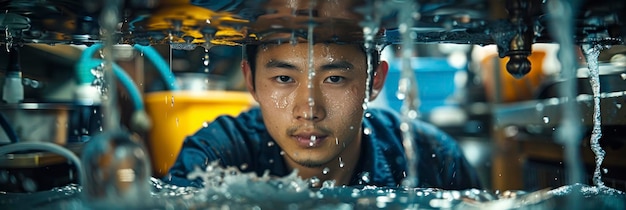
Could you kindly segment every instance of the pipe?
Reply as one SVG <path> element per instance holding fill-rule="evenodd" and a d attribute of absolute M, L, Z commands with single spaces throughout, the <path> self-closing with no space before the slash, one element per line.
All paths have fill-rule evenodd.
<path fill-rule="evenodd" d="M 169 69 L 169 66 L 156 50 L 150 46 L 142 46 L 135 43 L 134 48 L 137 50 L 145 54 L 148 59 L 153 63 L 160 75 L 167 85 L 169 90 L 177 90 L 179 89 L 175 81 L 175 77 Z M 78 62 L 76 72 L 79 84 L 90 84 L 94 80 L 94 76 L 91 73 L 91 69 L 95 66 L 89 61 L 92 57 L 97 51 L 103 47 L 102 44 L 94 44 L 84 50 Z"/>
<path fill-rule="evenodd" d="M 0 115 L 0 126 L 4 131 L 7 136 L 11 142 L 12 143 L 16 143 L 20 141 L 18 136 L 15 130 L 10 124 L 6 118 L 1 112 Z"/>
<path fill-rule="evenodd" d="M 0 146 L 0 155 L 5 155 L 14 152 L 30 150 L 38 150 L 50 152 L 63 156 L 67 159 L 74 164 L 80 176 L 80 180 L 79 184 L 84 181 L 85 177 L 85 173 L 82 167 L 80 159 L 71 151 L 63 147 L 53 143 L 47 142 L 19 142 L 17 143 L 11 144 L 3 146 Z"/>
<path fill-rule="evenodd" d="M 145 54 L 145 55 L 154 65 L 158 71 L 161 75 L 169 89 L 170 90 L 178 90 L 175 80 L 175 76 L 171 72 L 169 66 L 156 50 L 150 46 L 144 46 L 137 44 L 132 46 L 137 50 Z"/>

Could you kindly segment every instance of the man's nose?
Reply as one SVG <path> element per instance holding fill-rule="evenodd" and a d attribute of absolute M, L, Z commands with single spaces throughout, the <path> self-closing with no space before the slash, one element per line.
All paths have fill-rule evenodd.
<path fill-rule="evenodd" d="M 296 120 L 319 121 L 325 118 L 326 114 L 323 104 L 324 103 L 321 92 L 318 88 L 318 86 L 313 86 L 310 88 L 305 84 L 298 87 L 294 103 L 295 103 L 293 110 L 293 115 Z"/>

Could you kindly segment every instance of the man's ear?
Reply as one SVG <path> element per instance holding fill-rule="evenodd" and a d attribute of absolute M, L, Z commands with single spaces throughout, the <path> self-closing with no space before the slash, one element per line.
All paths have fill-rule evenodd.
<path fill-rule="evenodd" d="M 372 79 L 372 91 L 370 95 L 370 101 L 374 100 L 377 97 L 384 86 L 385 82 L 388 72 L 388 63 L 385 61 L 381 61 L 377 67 L 375 71 L 374 75 Z"/>
<path fill-rule="evenodd" d="M 247 90 L 248 90 L 255 100 L 257 100 L 257 97 L 255 93 L 256 92 L 254 84 L 254 76 L 249 63 L 246 59 L 242 60 L 241 65 L 242 72 L 244 77 Z"/>

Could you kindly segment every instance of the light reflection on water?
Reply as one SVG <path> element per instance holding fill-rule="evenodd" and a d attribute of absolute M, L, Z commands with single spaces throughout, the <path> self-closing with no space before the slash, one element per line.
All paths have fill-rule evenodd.
<path fill-rule="evenodd" d="M 557 209 L 566 205 L 568 196 L 577 195 L 586 198 L 581 209 L 626 209 L 626 193 L 611 188 L 591 186 L 579 184 L 566 186 L 550 190 L 542 190 L 529 193 L 521 191 L 499 191 L 493 192 L 475 189 L 459 191 L 430 188 L 410 188 L 359 186 L 347 186 L 335 187 L 325 183 L 322 188 L 311 188 L 308 181 L 300 179 L 295 173 L 281 178 L 271 177 L 266 174 L 260 177 L 253 173 L 243 173 L 234 168 L 222 168 L 213 164 L 205 171 L 197 171 L 193 175 L 205 180 L 205 188 L 181 187 L 167 184 L 156 178 L 151 179 L 151 202 L 145 202 L 146 206 L 131 206 L 130 209 L 376 209 L 380 208 L 391 209 Z M 71 209 L 130 208 L 117 203 L 112 203 L 96 206 L 83 201 L 82 187 L 74 184 L 46 191 L 34 193 L 8 193 L 0 194 L 0 205 L 13 209 Z"/>

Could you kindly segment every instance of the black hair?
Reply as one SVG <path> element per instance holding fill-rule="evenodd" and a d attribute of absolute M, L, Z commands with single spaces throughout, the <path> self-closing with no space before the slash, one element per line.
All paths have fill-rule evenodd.
<path fill-rule="evenodd" d="M 263 45 L 255 44 L 247 44 L 245 47 L 245 58 L 248 62 L 251 72 L 252 76 L 253 88 L 255 85 L 255 80 L 254 82 L 255 77 L 256 65 L 256 58 L 259 51 L 259 47 Z M 372 58 L 371 62 L 370 60 L 365 62 L 370 62 L 374 64 L 373 67 L 370 77 L 373 77 L 377 67 L 378 67 L 380 60 L 380 50 L 374 49 L 368 50 L 364 48 L 366 47 L 361 46 L 361 50 L 363 51 L 364 55 L 366 55 L 366 53 L 370 53 Z M 370 90 L 371 88 L 372 82 L 371 84 L 370 82 Z"/>

